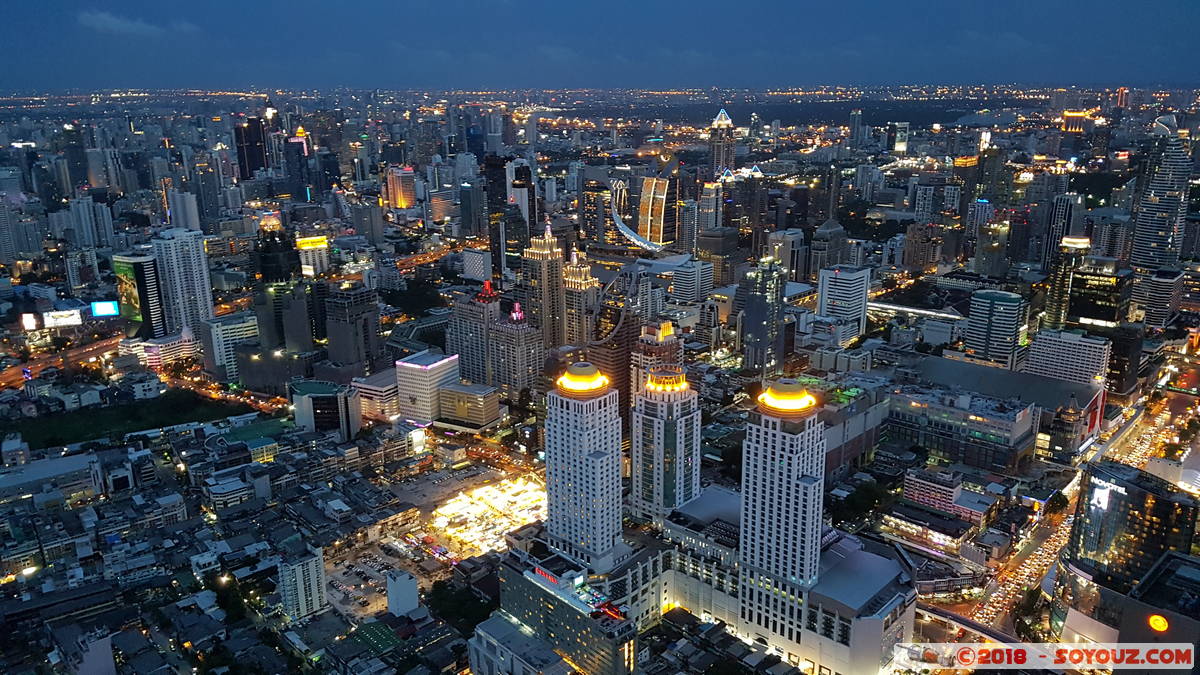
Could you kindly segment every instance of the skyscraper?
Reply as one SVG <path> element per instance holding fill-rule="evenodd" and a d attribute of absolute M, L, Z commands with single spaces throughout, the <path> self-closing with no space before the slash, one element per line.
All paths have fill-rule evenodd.
<path fill-rule="evenodd" d="M 244 181 L 253 179 L 258 170 L 268 167 L 268 157 L 266 139 L 266 133 L 262 118 L 251 116 L 246 118 L 234 127 L 234 137 L 238 162 L 240 179 Z"/>
<path fill-rule="evenodd" d="M 112 267 L 115 276 L 120 315 L 134 324 L 137 336 L 149 339 L 162 337 L 168 334 L 166 310 L 164 306 L 163 286 L 159 276 L 158 264 L 154 256 L 124 254 L 113 256 Z"/>
<path fill-rule="evenodd" d="M 198 335 L 202 346 L 204 373 L 217 382 L 237 381 L 239 375 L 236 354 L 238 345 L 257 343 L 259 334 L 257 321 L 254 312 L 244 311 L 204 320 L 200 324 Z"/>
<path fill-rule="evenodd" d="M 968 360 L 1012 370 L 1018 369 L 1023 360 L 1028 341 L 1028 305 L 1024 298 L 1017 294 L 998 290 L 984 289 L 972 292 L 964 349 Z"/>
<path fill-rule="evenodd" d="M 723 226 L 723 183 L 715 181 L 710 181 L 703 184 L 700 197 L 697 203 L 698 221 L 698 231 L 704 231 Z"/>
<path fill-rule="evenodd" d="M 473 295 L 462 294 L 454 300 L 446 332 L 446 353 L 458 355 L 462 378 L 476 384 L 490 384 L 494 382 L 492 374 L 494 365 L 490 357 L 489 342 L 492 326 L 502 318 L 499 294 L 494 290 L 490 281 L 485 281 L 481 291 Z"/>
<path fill-rule="evenodd" d="M 518 402 L 524 395 L 528 396 L 538 382 L 546 356 L 546 348 L 543 343 L 542 332 L 527 321 L 520 304 L 515 302 L 514 309 L 506 318 L 490 325 L 487 341 L 491 379 L 487 384 L 497 387 L 505 399 Z"/>
<path fill-rule="evenodd" d="M 1057 252 L 1050 257 L 1051 262 L 1043 324 L 1044 328 L 1059 329 L 1064 327 L 1068 318 L 1072 284 L 1075 271 L 1080 267 L 1092 247 L 1087 237 L 1075 236 L 1065 236 L 1060 239 Z"/>
<path fill-rule="evenodd" d="M 641 237 L 653 243 L 665 245 L 673 243 L 677 236 L 677 208 L 676 181 L 672 176 L 643 178 L 639 203 L 638 232 Z"/>
<path fill-rule="evenodd" d="M 325 303 L 328 360 L 336 364 L 351 367 L 355 376 L 372 373 L 383 352 L 383 346 L 380 334 L 380 316 L 377 293 L 360 282 L 345 282 L 332 289 Z"/>
<path fill-rule="evenodd" d="M 1062 251 L 1060 247 L 1064 237 L 1082 235 L 1082 216 L 1085 209 L 1083 201 L 1083 196 L 1077 193 L 1066 193 L 1055 196 L 1051 205 L 1051 212 L 1041 258 L 1043 269 L 1049 271 L 1053 269 L 1058 256 Z"/>
<path fill-rule="evenodd" d="M 1178 299 L 1165 284 L 1149 283 L 1157 270 L 1177 267 L 1187 207 L 1188 181 L 1192 166 L 1186 139 L 1181 138 L 1174 115 L 1166 115 L 1155 120 L 1154 131 L 1157 140 L 1140 188 L 1140 198 L 1136 205 L 1134 233 L 1130 264 L 1135 274 L 1134 300 L 1143 311 L 1156 310 L 1153 325 L 1162 326 L 1178 310 Z"/>
<path fill-rule="evenodd" d="M 631 506 L 634 513 L 660 527 L 670 512 L 697 497 L 700 492 L 700 410 L 697 393 L 690 389 L 682 367 L 675 365 L 658 365 L 638 374 L 642 384 L 634 399 L 634 408 L 631 418 Z"/>
<path fill-rule="evenodd" d="M 764 257 L 744 277 L 737 292 L 745 298 L 741 327 L 743 354 L 743 369 L 757 371 L 765 378 L 776 376 L 781 373 L 785 355 L 783 326 L 783 301 L 785 281 L 783 269 L 774 257 Z"/>
<path fill-rule="evenodd" d="M 169 222 L 172 227 L 185 229 L 200 230 L 201 226 L 196 196 L 189 192 L 185 192 L 172 189 L 167 193 Z"/>
<path fill-rule="evenodd" d="M 789 379 L 768 383 L 748 419 L 746 436 L 743 443 L 740 588 L 741 616 L 757 630 L 798 644 L 802 617 L 795 611 L 797 598 L 816 583 L 819 572 L 825 453 L 824 425 L 819 421 L 820 403 L 798 383 Z"/>
<path fill-rule="evenodd" d="M 564 309 L 563 313 L 564 335 L 565 344 L 580 346 L 586 345 L 592 338 L 594 312 L 599 299 L 600 289 L 600 281 L 592 274 L 591 266 L 582 252 L 572 249 L 570 261 L 563 270 Z"/>
<path fill-rule="evenodd" d="M 405 166 L 393 166 L 388 166 L 386 178 L 386 189 L 389 206 L 395 209 L 408 209 L 416 206 L 416 189 L 415 185 L 416 177 L 413 167 Z"/>
<path fill-rule="evenodd" d="M 635 344 L 630 356 L 630 381 L 633 385 L 633 392 L 638 392 L 644 383 L 647 372 L 663 365 L 678 364 L 682 362 L 683 346 L 682 337 L 675 332 L 674 326 L 669 320 L 654 324 L 647 324 L 642 327 L 641 335 Z"/>
<path fill-rule="evenodd" d="M 565 343 L 565 302 L 563 268 L 563 252 L 547 223 L 543 235 L 532 239 L 522 258 L 522 270 L 518 291 L 531 323 L 541 331 L 544 345 L 548 350 Z"/>
<path fill-rule="evenodd" d="M 459 356 L 436 354 L 426 350 L 406 357 L 395 362 L 399 411 L 398 419 L 426 427 L 441 416 L 440 401 L 440 388 L 446 385 L 459 383 L 460 379 L 459 366 Z"/>
<path fill-rule="evenodd" d="M 978 274 L 1002 280 L 1007 274 L 1010 266 L 1008 256 L 1009 238 L 1011 225 L 1008 220 L 994 220 L 979 227 L 974 262 L 974 271 Z"/>
<path fill-rule="evenodd" d="M 1122 267 L 1115 258 L 1086 257 L 1073 272 L 1065 324 L 1071 327 L 1095 327 L 1114 328 L 1129 320 L 1133 280 L 1131 271 Z"/>
<path fill-rule="evenodd" d="M 547 394 L 545 433 L 547 508 L 546 531 L 551 548 L 601 574 L 613 570 L 626 548 L 622 540 L 621 425 L 618 392 L 610 386 L 610 380 L 592 363 L 581 362 L 571 365 L 556 381 L 554 390 Z"/>
<path fill-rule="evenodd" d="M 212 289 L 203 232 L 196 230 L 170 228 L 160 232 L 151 242 L 158 273 L 162 282 L 164 304 L 169 334 L 188 330 L 194 335 L 198 334 L 200 323 L 213 317 Z"/>
<path fill-rule="evenodd" d="M 736 145 L 734 124 L 726 111 L 722 108 L 709 127 L 709 148 L 710 154 L 709 177 L 714 178 L 720 178 L 725 172 L 735 168 L 735 155 Z"/>
<path fill-rule="evenodd" d="M 867 331 L 867 306 L 870 287 L 871 268 L 838 265 L 820 270 L 818 292 L 818 313 L 822 316 L 834 317 L 853 321 L 857 327 L 854 335 L 842 335 L 843 347 Z"/>

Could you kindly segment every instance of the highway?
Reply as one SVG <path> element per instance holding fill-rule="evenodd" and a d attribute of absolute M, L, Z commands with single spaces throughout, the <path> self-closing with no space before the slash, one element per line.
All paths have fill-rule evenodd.
<path fill-rule="evenodd" d="M 123 336 L 116 336 L 71 349 L 64 352 L 38 357 L 26 362 L 21 365 L 11 367 L 0 373 L 0 388 L 20 388 L 24 383 L 23 369 L 28 368 L 35 377 L 48 367 L 65 368 L 71 364 L 100 357 L 107 353 L 115 351 Z"/>

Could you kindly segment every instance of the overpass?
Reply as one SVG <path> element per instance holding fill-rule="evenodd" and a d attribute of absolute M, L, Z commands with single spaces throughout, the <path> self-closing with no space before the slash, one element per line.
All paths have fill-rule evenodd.
<path fill-rule="evenodd" d="M 1003 643 L 1013 643 L 1020 642 L 1020 639 L 996 629 L 943 608 L 925 603 L 918 602 L 917 611 L 934 617 L 952 625 L 993 641 Z"/>
<path fill-rule="evenodd" d="M 901 314 L 954 321 L 965 319 L 961 314 L 937 310 L 927 309 L 912 307 L 890 303 L 869 301 L 867 305 L 868 312 L 874 312 L 894 315 Z"/>

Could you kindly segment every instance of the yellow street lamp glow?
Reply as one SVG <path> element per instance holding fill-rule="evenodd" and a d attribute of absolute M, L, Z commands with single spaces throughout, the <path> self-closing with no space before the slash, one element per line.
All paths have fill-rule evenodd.
<path fill-rule="evenodd" d="M 1148 617 L 1148 624 L 1151 629 L 1159 633 L 1167 631 L 1169 627 L 1169 621 L 1163 616 L 1158 614 L 1154 614 Z"/>
<path fill-rule="evenodd" d="M 770 383 L 766 389 L 758 397 L 758 403 L 768 412 L 790 414 L 805 412 L 817 404 L 816 398 L 806 390 L 797 382 L 790 380 L 781 380 Z"/>
<path fill-rule="evenodd" d="M 557 388 L 564 393 L 587 393 L 599 391 L 607 388 L 610 382 L 609 378 L 599 371 L 595 365 L 587 362 L 580 362 L 571 365 L 556 381 Z"/>

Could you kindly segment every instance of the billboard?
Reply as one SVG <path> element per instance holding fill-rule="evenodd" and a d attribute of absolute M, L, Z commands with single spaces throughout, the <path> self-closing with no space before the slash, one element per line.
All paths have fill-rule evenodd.
<path fill-rule="evenodd" d="M 31 313 L 23 313 L 21 316 L 21 325 L 24 330 L 29 331 L 37 330 L 39 326 L 38 315 Z"/>
<path fill-rule="evenodd" d="M 51 328 L 82 325 L 82 318 L 80 310 L 60 310 L 42 313 L 45 328 Z"/>
<path fill-rule="evenodd" d="M 143 321 L 137 284 L 136 271 L 133 263 L 122 260 L 114 259 L 112 263 L 112 269 L 116 277 L 116 286 L 120 316 L 132 321 L 139 322 Z"/>
<path fill-rule="evenodd" d="M 99 301 L 91 303 L 91 313 L 93 317 L 110 317 L 119 315 L 119 310 L 117 301 Z"/>

